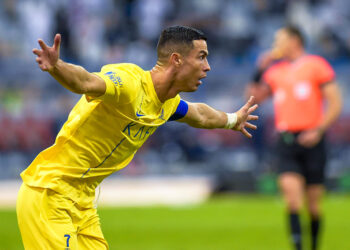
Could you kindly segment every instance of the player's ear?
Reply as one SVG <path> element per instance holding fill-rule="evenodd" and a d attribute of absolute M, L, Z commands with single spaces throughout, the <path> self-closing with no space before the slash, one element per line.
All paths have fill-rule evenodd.
<path fill-rule="evenodd" d="M 178 53 L 175 52 L 171 54 L 169 60 L 170 64 L 171 64 L 177 67 L 181 66 L 183 62 L 182 56 Z"/>

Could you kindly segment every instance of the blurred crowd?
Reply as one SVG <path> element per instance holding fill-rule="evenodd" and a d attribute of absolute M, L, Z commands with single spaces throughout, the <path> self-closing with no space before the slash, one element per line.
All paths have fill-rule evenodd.
<path fill-rule="evenodd" d="M 150 69 L 156 61 L 156 43 L 161 30 L 165 27 L 174 24 L 192 26 L 204 31 L 207 36 L 210 55 L 208 59 L 212 69 L 200 90 L 195 93 L 181 95 L 185 100 L 206 102 L 219 109 L 230 111 L 237 109 L 244 101 L 244 86 L 251 80 L 256 60 L 260 53 L 269 48 L 276 30 L 287 23 L 292 23 L 301 27 L 307 38 L 307 48 L 309 52 L 318 54 L 327 58 L 335 68 L 340 85 L 345 96 L 345 106 L 341 120 L 330 132 L 331 142 L 335 149 L 333 159 L 341 159 L 332 170 L 343 169 L 341 162 L 346 162 L 350 143 L 349 108 L 350 104 L 347 100 L 350 93 L 348 86 L 350 59 L 350 0 L 250 0 L 246 1 L 234 0 L 62 0 L 1 0 L 0 6 L 0 168 L 7 168 L 11 165 L 16 165 L 18 169 L 23 169 L 33 158 L 37 152 L 52 144 L 56 135 L 74 104 L 80 97 L 67 91 L 45 73 L 38 69 L 31 51 L 37 44 L 38 37 L 51 44 L 55 33 L 62 33 L 61 56 L 66 61 L 82 65 L 90 71 L 98 71 L 102 65 L 110 63 L 127 62 L 135 63 L 146 69 Z M 223 166 L 228 168 L 253 170 L 274 151 L 269 148 L 274 135 L 271 116 L 271 104 L 267 103 L 261 107 L 260 113 L 263 117 L 259 123 L 260 129 L 255 135 L 255 140 L 249 142 L 240 135 L 227 131 L 215 131 L 195 130 L 174 122 L 159 129 L 141 151 L 131 165 L 127 173 L 202 171 L 204 166 L 208 171 L 216 171 Z M 200 171 L 194 167 L 200 164 Z M 12 178 L 13 172 L 7 171 Z M 193 167 L 184 169 L 188 165 Z"/>
<path fill-rule="evenodd" d="M 57 1 L 52 0 L 3 0 L 0 4 L 0 30 L 2 35 L 0 40 L 1 58 L 15 57 L 28 58 L 28 52 L 36 45 L 36 41 L 39 37 L 49 41 L 56 32 L 61 33 L 63 38 L 63 48 L 62 53 L 65 58 L 74 61 L 91 64 L 132 60 L 136 63 L 147 66 L 151 66 L 155 58 L 154 47 L 160 32 L 164 27 L 173 24 L 180 24 L 193 26 L 203 30 L 208 35 L 211 48 L 219 51 L 224 55 L 233 57 L 237 60 L 245 60 L 252 56 L 260 50 L 269 46 L 274 31 L 286 22 L 290 22 L 301 26 L 308 36 L 310 48 L 314 51 L 323 55 L 330 59 L 348 58 L 350 54 L 350 2 L 345 0 L 312 0 L 308 1 L 296 0 L 251 0 L 247 1 L 231 0 L 81 0 L 70 1 L 66 0 Z"/>

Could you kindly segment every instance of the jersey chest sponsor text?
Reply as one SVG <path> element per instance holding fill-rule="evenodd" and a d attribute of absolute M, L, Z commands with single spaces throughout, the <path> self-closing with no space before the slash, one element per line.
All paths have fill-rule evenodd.
<path fill-rule="evenodd" d="M 147 139 L 157 128 L 157 126 L 150 126 L 144 125 L 134 122 L 129 122 L 125 127 L 122 132 L 130 139 L 135 141 L 142 141 Z"/>

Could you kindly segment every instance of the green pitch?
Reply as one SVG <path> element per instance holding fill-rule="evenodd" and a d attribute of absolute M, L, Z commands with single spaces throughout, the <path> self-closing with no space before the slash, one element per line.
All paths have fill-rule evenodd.
<path fill-rule="evenodd" d="M 132 250 L 225 250 L 290 250 L 286 231 L 284 207 L 280 198 L 275 196 L 237 195 L 226 195 L 210 199 L 208 202 L 200 205 L 170 208 L 166 207 L 131 208 L 99 208 L 103 231 L 111 249 Z M 322 242 L 322 250 L 341 250 L 350 249 L 350 199 L 348 195 L 328 195 L 324 200 L 325 221 Z M 0 249 L 23 249 L 21 243 L 14 210 L 0 210 Z"/>

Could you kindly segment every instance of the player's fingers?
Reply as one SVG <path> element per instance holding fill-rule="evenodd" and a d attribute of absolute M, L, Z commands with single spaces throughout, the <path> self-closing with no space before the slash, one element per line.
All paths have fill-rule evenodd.
<path fill-rule="evenodd" d="M 37 49 L 34 49 L 32 50 L 33 54 L 34 54 L 38 56 L 40 56 L 42 53 L 42 51 Z"/>
<path fill-rule="evenodd" d="M 248 102 L 249 103 L 254 103 L 255 101 L 255 97 L 254 96 L 250 96 Z"/>
<path fill-rule="evenodd" d="M 43 71 L 47 71 L 48 69 L 48 68 L 45 64 L 41 64 L 40 67 Z"/>
<path fill-rule="evenodd" d="M 42 62 L 42 60 L 38 57 L 37 56 L 36 61 L 37 63 L 41 64 Z"/>
<path fill-rule="evenodd" d="M 249 107 L 248 108 L 252 106 L 255 102 L 255 97 L 254 96 L 250 96 L 246 104 L 245 103 L 245 107 Z"/>
<path fill-rule="evenodd" d="M 61 36 L 60 34 L 56 34 L 54 40 L 53 48 L 56 50 L 58 50 L 60 46 L 61 40 Z"/>
<path fill-rule="evenodd" d="M 241 110 L 244 110 L 245 113 L 254 103 L 254 98 L 255 97 L 251 96 L 250 97 L 246 103 L 242 106 Z"/>
<path fill-rule="evenodd" d="M 46 45 L 42 39 L 39 39 L 38 42 L 40 46 L 44 51 L 48 49 L 47 45 Z"/>
<path fill-rule="evenodd" d="M 248 109 L 248 112 L 249 114 L 253 112 L 258 108 L 258 104 L 256 104 L 252 106 Z"/>
<path fill-rule="evenodd" d="M 253 120 L 258 120 L 259 118 L 259 116 L 255 115 L 248 115 L 247 119 L 248 121 Z"/>
<path fill-rule="evenodd" d="M 252 138 L 252 135 L 244 128 L 242 128 L 241 133 L 242 131 L 243 135 L 249 138 Z"/>
<path fill-rule="evenodd" d="M 245 123 L 245 127 L 246 127 L 250 129 L 256 130 L 257 128 L 257 126 L 248 122 Z"/>

